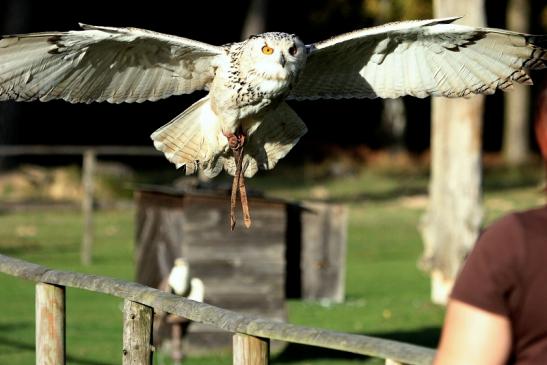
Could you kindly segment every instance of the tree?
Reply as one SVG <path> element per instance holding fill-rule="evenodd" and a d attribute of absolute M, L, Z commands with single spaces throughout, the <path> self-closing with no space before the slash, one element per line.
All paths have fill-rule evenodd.
<path fill-rule="evenodd" d="M 365 12 L 373 17 L 377 25 L 399 20 L 431 18 L 431 0 L 364 0 L 363 5 Z M 383 105 L 381 127 L 384 133 L 389 134 L 391 147 L 394 151 L 398 152 L 402 149 L 404 134 L 407 124 L 405 105 L 402 98 L 394 99 L 383 99 Z"/>
<path fill-rule="evenodd" d="M 529 131 L 528 127 L 530 100 L 530 88 L 524 85 L 516 84 L 513 91 L 505 94 L 505 121 L 503 141 L 503 154 L 506 162 L 512 166 L 522 165 L 527 160 L 529 153 Z M 529 32 L 529 23 L 531 7 L 528 0 L 510 0 L 507 9 L 507 25 L 508 29 L 524 33 Z"/>
<path fill-rule="evenodd" d="M 363 6 L 366 12 L 382 22 L 398 20 L 426 19 L 431 17 L 431 0 L 363 0 Z"/>
<path fill-rule="evenodd" d="M 268 1 L 266 0 L 251 0 L 249 8 L 244 24 L 242 32 L 242 39 L 246 39 L 250 36 L 256 34 L 263 33 L 266 28 L 266 21 Z"/>
<path fill-rule="evenodd" d="M 469 99 L 456 99 L 434 98 L 432 102 L 432 134 L 431 145 L 432 165 L 428 207 L 421 223 L 421 230 L 424 243 L 424 252 L 422 258 L 422 267 L 432 274 L 432 300 L 437 303 L 445 303 L 453 281 L 459 270 L 464 258 L 476 240 L 482 218 L 481 197 L 481 140 L 483 105 L 484 97 L 475 96 Z M 483 0 L 434 0 L 434 12 L 435 18 L 467 14 L 463 22 L 476 26 L 484 26 L 485 20 Z"/>

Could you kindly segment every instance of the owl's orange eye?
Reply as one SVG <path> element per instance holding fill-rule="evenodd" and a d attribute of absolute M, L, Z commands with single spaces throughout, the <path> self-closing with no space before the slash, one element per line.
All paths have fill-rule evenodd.
<path fill-rule="evenodd" d="M 274 50 L 274 49 L 266 45 L 262 47 L 262 51 L 264 54 L 269 55 L 273 54 Z"/>

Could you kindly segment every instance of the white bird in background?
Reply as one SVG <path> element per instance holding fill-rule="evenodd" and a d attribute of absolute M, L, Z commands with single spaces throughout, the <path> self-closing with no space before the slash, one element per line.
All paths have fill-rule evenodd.
<path fill-rule="evenodd" d="M 198 302 L 204 302 L 205 288 L 204 284 L 202 280 L 198 278 L 193 278 L 192 277 L 190 286 L 191 286 L 190 292 L 187 297 L 189 299 Z"/>
<path fill-rule="evenodd" d="M 174 260 L 174 265 L 171 270 L 167 280 L 168 285 L 175 294 L 179 295 L 198 302 L 203 302 L 204 298 L 205 288 L 203 281 L 198 278 L 191 278 L 189 264 L 184 258 L 178 258 Z"/>
<path fill-rule="evenodd" d="M 491 94 L 497 89 L 507 90 L 514 82 L 532 84 L 527 69 L 544 69 L 546 62 L 546 37 L 527 35 L 500 29 L 482 28 L 453 24 L 457 17 L 441 19 L 399 22 L 339 35 L 328 40 L 306 45 L 295 35 L 284 33 L 266 33 L 254 36 L 242 42 L 216 46 L 188 39 L 135 28 L 119 28 L 82 25 L 82 31 L 38 33 L 3 37 L 0 41 L 0 100 L 14 99 L 19 101 L 60 99 L 85 103 L 107 101 L 113 103 L 150 101 L 204 89 L 210 93 L 152 134 L 155 147 L 164 153 L 167 159 L 190 175 L 200 168 L 206 176 L 214 177 L 224 169 L 234 176 L 231 205 L 231 228 L 235 225 L 234 210 L 239 189 L 246 227 L 250 225 L 243 175 L 250 178 L 260 169 L 272 169 L 289 151 L 306 131 L 306 126 L 284 100 L 299 100 L 327 98 L 394 98 L 405 95 L 420 97 L 432 96 L 465 97 L 475 94 Z"/>
<path fill-rule="evenodd" d="M 182 258 L 178 258 L 174 260 L 174 265 L 169 274 L 167 283 L 172 290 L 175 294 L 183 296 L 187 296 L 190 290 L 190 272 L 188 263 Z"/>

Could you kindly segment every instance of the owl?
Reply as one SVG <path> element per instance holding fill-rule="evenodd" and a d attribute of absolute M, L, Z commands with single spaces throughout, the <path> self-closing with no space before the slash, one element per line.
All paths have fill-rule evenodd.
<path fill-rule="evenodd" d="M 14 99 L 19 101 L 63 99 L 73 103 L 108 102 L 112 103 L 152 101 L 198 90 L 208 90 L 208 94 L 151 135 L 155 147 L 164 153 L 166 158 L 188 175 L 199 170 L 211 178 L 224 170 L 235 176 L 232 190 L 242 190 L 242 204 L 245 199 L 243 177 L 251 177 L 259 170 L 271 170 L 291 149 L 306 132 L 306 126 L 285 100 L 395 97 L 410 95 L 422 98 L 428 96 L 463 97 L 509 89 L 515 83 L 532 84 L 527 70 L 544 68 L 547 61 L 546 38 L 497 29 L 472 27 L 454 24 L 457 17 L 440 19 L 398 22 L 339 35 L 327 40 L 306 45 L 295 35 L 277 32 L 255 35 L 242 42 L 216 46 L 180 37 L 134 28 L 119 28 L 83 25 L 80 31 L 36 33 L 1 37 L 0 43 L 0 100 Z"/>

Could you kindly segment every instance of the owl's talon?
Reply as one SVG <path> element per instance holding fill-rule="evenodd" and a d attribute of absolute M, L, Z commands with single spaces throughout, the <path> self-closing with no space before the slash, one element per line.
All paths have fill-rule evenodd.
<path fill-rule="evenodd" d="M 236 165 L 236 169 L 233 180 L 230 203 L 230 227 L 233 232 L 236 224 L 235 211 L 237 203 L 237 193 L 239 191 L 242 208 L 244 224 L 246 228 L 250 228 L 251 224 L 251 220 L 247 197 L 246 188 L 242 169 L 243 155 L 244 155 L 243 148 L 245 140 L 245 135 L 240 133 L 239 136 L 233 135 L 227 136 L 230 147 L 232 149 Z M 238 144 L 233 146 L 230 143 L 234 137 Z"/>
<path fill-rule="evenodd" d="M 224 133 L 228 141 L 228 144 L 231 150 L 234 151 L 240 150 L 243 146 L 245 142 L 245 134 L 235 132 L 237 133 Z"/>

